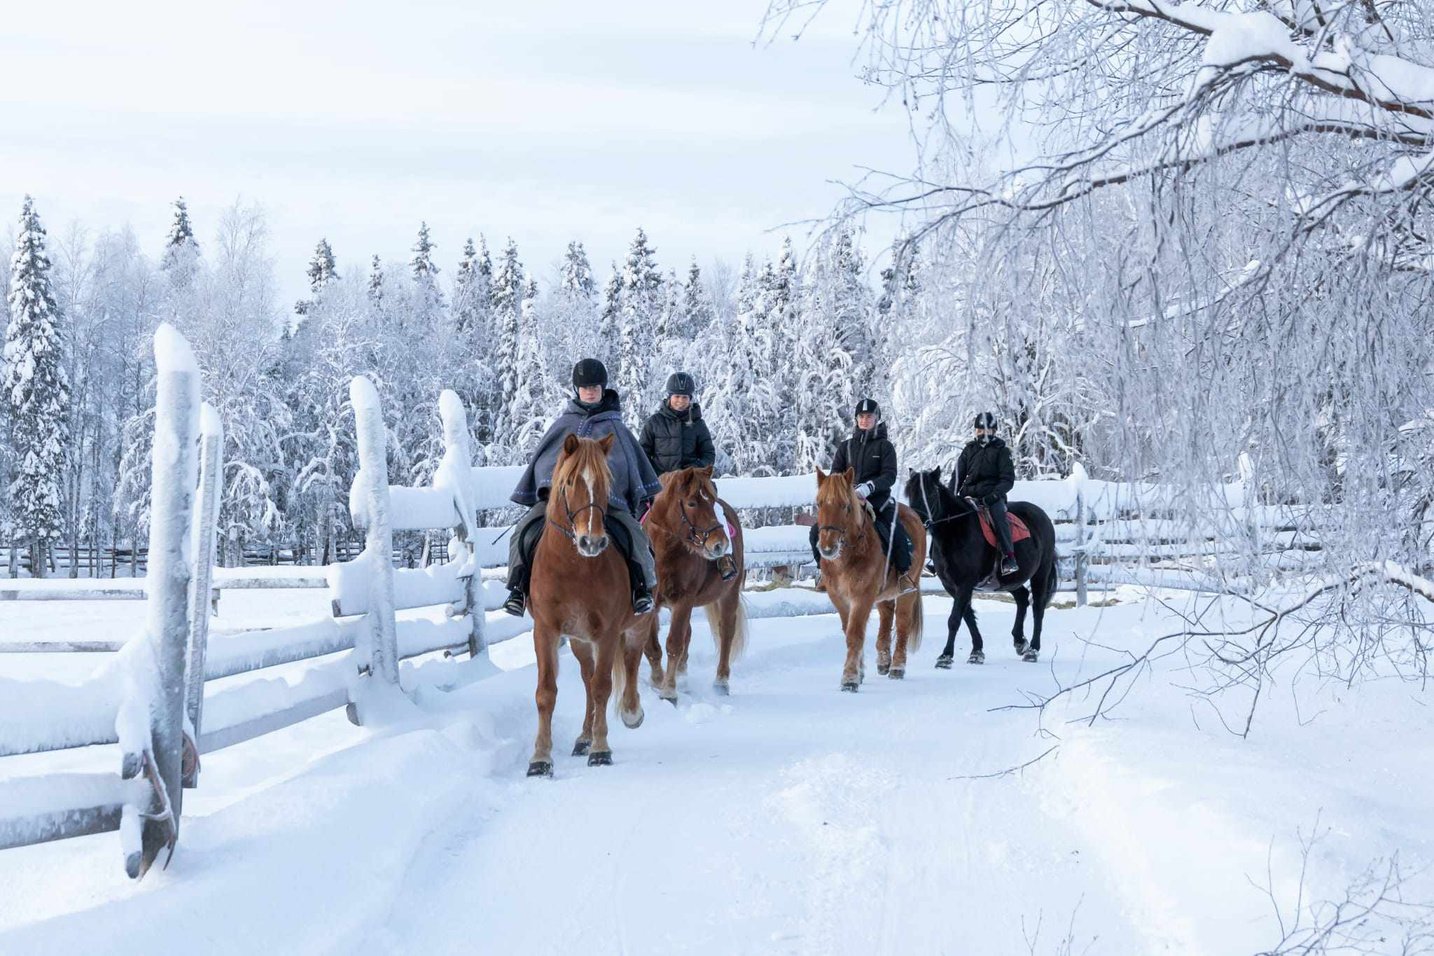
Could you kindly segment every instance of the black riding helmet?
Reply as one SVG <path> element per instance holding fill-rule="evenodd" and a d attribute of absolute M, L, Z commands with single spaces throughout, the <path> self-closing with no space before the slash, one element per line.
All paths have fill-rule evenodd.
<path fill-rule="evenodd" d="M 880 417 L 880 406 L 874 399 L 868 398 L 864 398 L 857 403 L 855 410 L 855 415 L 870 414 Z"/>
<path fill-rule="evenodd" d="M 572 375 L 572 381 L 574 388 L 589 386 L 607 387 L 608 382 L 608 374 L 603 362 L 593 358 L 584 358 L 575 364 Z"/>
<path fill-rule="evenodd" d="M 668 397 L 677 396 L 693 397 L 695 393 L 695 381 L 692 375 L 686 372 L 679 371 L 672 374 L 666 379 L 666 393 Z"/>
<path fill-rule="evenodd" d="M 974 421 L 974 428 L 986 430 L 984 434 L 977 439 L 983 446 L 988 444 L 994 436 L 997 424 L 995 415 L 989 411 L 978 413 Z"/>

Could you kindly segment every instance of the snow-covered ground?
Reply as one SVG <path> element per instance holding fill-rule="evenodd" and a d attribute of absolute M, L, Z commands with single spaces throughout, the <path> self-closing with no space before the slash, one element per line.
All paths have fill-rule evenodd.
<path fill-rule="evenodd" d="M 1246 741 L 1230 735 L 1213 709 L 1181 689 L 1191 676 L 1167 660 L 1111 720 L 1089 727 L 1066 718 L 1090 710 L 1086 699 L 1037 715 L 1000 708 L 1102 669 L 1172 628 L 1172 612 L 1131 592 L 1113 607 L 1051 610 L 1041 664 L 1018 663 L 1007 644 L 1012 605 L 979 601 L 990 664 L 935 671 L 949 600 L 927 598 L 927 639 L 903 683 L 870 675 L 859 695 L 838 693 L 842 649 L 834 616 L 755 620 L 747 657 L 735 669 L 730 699 L 709 693 L 712 657 L 704 625 L 698 625 L 688 692 L 675 710 L 644 688 L 645 725 L 633 732 L 614 724 L 615 766 L 597 769 L 563 755 L 553 781 L 524 778 L 535 723 L 531 645 L 522 639 L 493 648 L 501 673 L 452 693 L 423 692 L 408 724 L 357 730 L 338 712 L 206 757 L 200 790 L 187 794 L 181 843 L 171 866 L 134 885 L 124 878 L 115 834 L 0 853 L 0 953 L 92 953 L 1251 953 L 1274 947 L 1282 935 L 1271 894 L 1290 924 L 1296 901 L 1338 900 L 1371 864 L 1399 856 L 1406 899 L 1434 900 L 1434 741 L 1427 732 L 1429 695 L 1404 682 L 1371 682 L 1349 691 L 1276 688 Z M 121 631 L 143 612 L 140 603 L 0 605 L 0 633 L 61 637 L 98 622 Z M 254 592 L 225 597 L 223 625 L 276 624 L 314 614 L 324 592 Z M 0 657 L 6 674 L 83 677 L 104 655 Z M 576 664 L 564 650 L 555 732 L 562 754 L 580 726 L 582 695 Z M 81 759 L 75 755 L 0 760 L 0 777 L 42 760 Z M 1023 771 L 1000 774 L 1057 747 Z"/>

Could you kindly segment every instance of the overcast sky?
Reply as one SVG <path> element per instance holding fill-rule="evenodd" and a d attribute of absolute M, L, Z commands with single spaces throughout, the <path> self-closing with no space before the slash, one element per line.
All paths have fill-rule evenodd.
<path fill-rule="evenodd" d="M 755 43 L 766 0 L 707 2 L 416 0 L 245 0 L 241 3 L 71 1 L 7 6 L 0 43 L 0 214 L 13 220 L 25 192 L 33 194 L 52 234 L 76 218 L 93 229 L 132 223 L 148 250 L 157 252 L 167 228 L 170 199 L 185 195 L 203 243 L 221 210 L 240 196 L 266 207 L 284 294 L 297 295 L 308 255 L 319 236 L 328 236 L 344 269 L 379 254 L 387 260 L 406 259 L 420 219 L 428 220 L 449 276 L 465 236 L 483 232 L 495 248 L 510 234 L 542 278 L 572 237 L 586 242 L 600 276 L 640 224 L 649 232 L 664 268 L 684 268 L 690 255 L 736 259 L 745 251 L 775 252 L 782 223 L 826 214 L 862 166 L 907 170 L 911 153 L 904 114 L 856 77 L 860 66 L 853 1 L 842 0 L 798 42 Z"/>

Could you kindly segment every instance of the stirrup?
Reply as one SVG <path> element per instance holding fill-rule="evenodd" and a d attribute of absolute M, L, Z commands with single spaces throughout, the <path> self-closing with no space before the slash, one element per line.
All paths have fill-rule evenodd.
<path fill-rule="evenodd" d="M 521 617 L 525 614 L 526 600 L 523 589 L 519 587 L 509 588 L 509 596 L 501 608 L 507 613 L 516 617 Z"/>
<path fill-rule="evenodd" d="M 632 607 L 634 614 L 643 614 L 650 613 L 654 607 L 654 602 L 650 593 L 644 588 L 633 593 Z"/>
<path fill-rule="evenodd" d="M 715 562 L 720 574 L 721 581 L 729 581 L 737 575 L 738 571 L 735 560 L 731 555 L 725 555 Z"/>
<path fill-rule="evenodd" d="M 1008 576 L 1019 572 L 1019 563 L 1013 555 L 1003 557 L 1000 562 L 999 569 L 1000 576 Z"/>

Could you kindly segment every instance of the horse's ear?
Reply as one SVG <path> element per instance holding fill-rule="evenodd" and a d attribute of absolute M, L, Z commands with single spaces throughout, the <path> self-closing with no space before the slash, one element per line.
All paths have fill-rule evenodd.
<path fill-rule="evenodd" d="M 855 475 L 854 468 L 848 467 L 843 475 L 848 484 L 854 484 L 854 477 Z"/>
<path fill-rule="evenodd" d="M 826 482 L 829 476 L 818 467 L 816 471 L 819 487 Z"/>
<path fill-rule="evenodd" d="M 600 448 L 604 456 L 608 455 L 613 447 L 616 439 L 615 433 L 610 432 L 599 441 Z"/>
<path fill-rule="evenodd" d="M 696 470 L 697 472 L 703 479 L 710 481 L 713 476 L 713 465 L 709 465 Z"/>
<path fill-rule="evenodd" d="M 941 476 L 941 466 L 939 465 L 927 472 L 939 483 Z"/>
<path fill-rule="evenodd" d="M 579 447 L 580 438 L 574 433 L 569 433 L 566 437 L 563 446 L 563 452 L 568 455 L 574 454 Z"/>
<path fill-rule="evenodd" d="M 678 476 L 678 471 L 669 471 L 659 475 L 659 481 L 663 489 L 666 490 Z"/>

